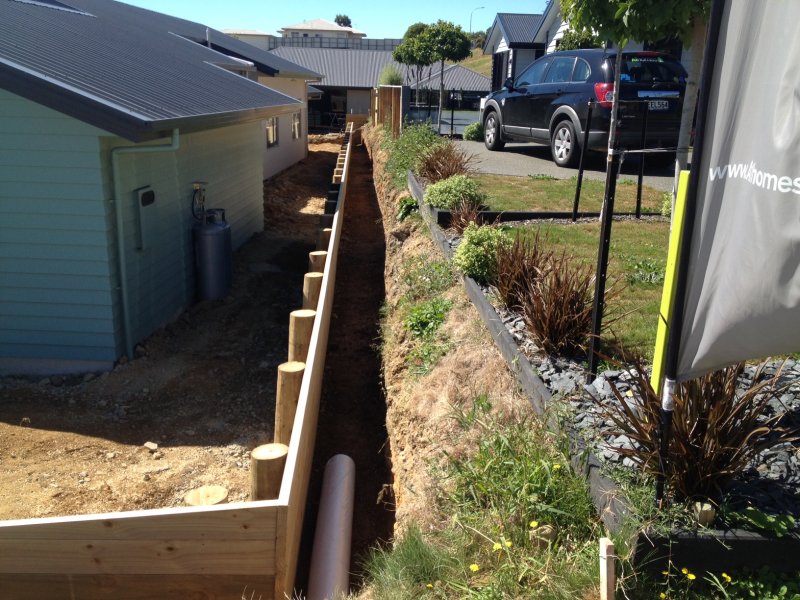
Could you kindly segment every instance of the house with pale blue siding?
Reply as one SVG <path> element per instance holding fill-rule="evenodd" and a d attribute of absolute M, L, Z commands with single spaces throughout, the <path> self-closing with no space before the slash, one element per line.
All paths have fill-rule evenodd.
<path fill-rule="evenodd" d="M 0 356 L 0 373 L 60 373 L 107 369 L 153 331 L 176 317 L 195 301 L 192 200 L 195 182 L 204 182 L 206 206 L 225 209 L 235 249 L 263 228 L 263 185 L 266 152 L 265 123 L 271 119 L 290 119 L 305 107 L 304 100 L 264 86 L 271 78 L 302 81 L 302 91 L 317 74 L 203 26 L 108 0 L 6 0 L 0 4 Z"/>

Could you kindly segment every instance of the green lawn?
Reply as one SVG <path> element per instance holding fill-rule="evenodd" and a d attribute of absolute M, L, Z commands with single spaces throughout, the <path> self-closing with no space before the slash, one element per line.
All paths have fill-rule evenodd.
<path fill-rule="evenodd" d="M 565 179 L 556 179 L 545 176 L 521 176 L 488 175 L 484 174 L 474 176 L 482 191 L 488 195 L 488 205 L 492 211 L 572 211 L 577 178 Z M 586 212 L 600 212 L 604 193 L 604 182 L 583 179 L 579 210 Z M 615 203 L 615 212 L 634 212 L 636 204 L 636 179 L 620 179 L 618 182 Z M 642 192 L 642 212 L 659 214 L 664 196 L 663 192 L 644 186 Z"/>
<path fill-rule="evenodd" d="M 604 321 L 611 329 L 604 334 L 604 338 L 610 338 L 612 333 L 625 349 L 637 351 L 650 361 L 652 357 L 656 333 L 658 311 L 660 304 L 668 244 L 669 226 L 668 221 L 615 221 L 612 226 L 609 271 L 607 302 Z M 599 221 L 563 224 L 559 223 L 544 223 L 517 228 L 509 228 L 510 232 L 521 230 L 534 231 L 538 226 L 551 243 L 564 248 L 581 260 L 595 267 L 598 253 L 600 229 Z M 622 291 L 614 296 L 614 288 Z"/>

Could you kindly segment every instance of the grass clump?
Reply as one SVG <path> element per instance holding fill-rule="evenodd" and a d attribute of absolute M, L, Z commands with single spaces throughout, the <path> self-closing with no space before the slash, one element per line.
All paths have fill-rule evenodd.
<path fill-rule="evenodd" d="M 508 240 L 501 229 L 489 226 L 479 226 L 472 222 L 464 229 L 462 239 L 453 256 L 453 264 L 458 271 L 464 275 L 472 278 L 479 283 L 485 284 L 494 280 L 496 269 L 495 254 L 499 245 L 507 244 Z"/>
<path fill-rule="evenodd" d="M 596 593 L 597 528 L 592 506 L 582 479 L 571 471 L 568 460 L 559 450 L 551 436 L 536 422 L 525 420 L 501 424 L 492 414 L 489 394 L 478 394 L 469 408 L 456 409 L 452 416 L 460 427 L 458 435 L 475 435 L 478 442 L 469 456 L 447 456 L 445 464 L 437 468 L 436 477 L 445 484 L 434 509 L 440 516 L 441 527 L 423 535 L 413 526 L 393 547 L 373 551 L 366 565 L 366 580 L 373 586 L 376 597 L 394 600 L 415 600 L 422 594 L 436 599 L 467 598 L 497 599 L 514 598 L 569 599 L 594 597 Z"/>
<path fill-rule="evenodd" d="M 446 317 L 452 306 L 452 302 L 442 298 L 433 298 L 412 307 L 404 320 L 404 327 L 416 337 L 430 339 L 438 330 L 444 322 Z"/>
<path fill-rule="evenodd" d="M 465 204 L 479 206 L 484 202 L 485 197 L 474 180 L 464 175 L 455 175 L 428 186 L 425 192 L 424 201 L 434 207 L 440 209 L 449 210 Z"/>
<path fill-rule="evenodd" d="M 483 141 L 484 133 L 482 123 L 476 122 L 468 125 L 464 128 L 462 136 L 464 140 L 471 141 Z"/>
<path fill-rule="evenodd" d="M 474 156 L 455 145 L 451 140 L 447 139 L 426 149 L 420 158 L 416 174 L 425 179 L 430 183 L 436 183 L 458 175 L 466 176 L 473 173 Z"/>

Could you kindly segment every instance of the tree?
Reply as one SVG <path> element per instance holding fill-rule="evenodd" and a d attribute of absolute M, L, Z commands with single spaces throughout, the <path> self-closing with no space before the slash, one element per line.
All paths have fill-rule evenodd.
<path fill-rule="evenodd" d="M 685 169 L 688 161 L 688 146 L 697 98 L 698 82 L 705 43 L 705 30 L 711 0 L 672 0 L 667 11 L 662 0 L 561 0 L 561 7 L 565 20 L 569 22 L 571 27 L 578 30 L 595 30 L 601 38 L 616 41 L 621 49 L 631 39 L 653 42 L 673 35 L 679 37 L 685 45 L 692 48 L 692 60 L 687 69 L 688 73 L 679 136 L 676 169 Z"/>
<path fill-rule="evenodd" d="M 431 65 L 435 61 L 433 50 L 430 39 L 424 35 L 429 26 L 423 23 L 415 23 L 408 28 L 404 36 L 402 43 L 393 50 L 392 55 L 394 60 L 400 63 L 414 68 L 416 92 L 417 99 L 419 90 L 418 85 L 422 77 L 423 69 Z"/>
<path fill-rule="evenodd" d="M 588 48 L 597 48 L 603 45 L 602 40 L 595 34 L 591 31 L 587 30 L 580 31 L 574 30 L 568 30 L 558 42 L 558 50 L 568 50 Z"/>
<path fill-rule="evenodd" d="M 437 131 L 440 131 L 444 92 L 443 74 L 445 60 L 460 62 L 471 55 L 471 42 L 468 36 L 461 28 L 450 22 L 440 20 L 428 27 L 421 36 L 427 39 L 433 49 L 433 57 L 440 62 L 440 74 L 439 107 L 437 119 Z"/>
<path fill-rule="evenodd" d="M 337 14 L 335 18 L 335 23 L 342 27 L 352 27 L 352 23 L 350 18 L 346 15 L 342 14 Z"/>

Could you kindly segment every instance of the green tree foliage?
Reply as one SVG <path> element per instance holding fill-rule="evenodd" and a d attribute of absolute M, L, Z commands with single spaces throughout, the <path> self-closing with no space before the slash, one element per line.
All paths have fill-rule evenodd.
<path fill-rule="evenodd" d="M 568 50 L 588 48 L 597 48 L 603 45 L 602 40 L 592 32 L 588 30 L 579 31 L 571 30 L 565 33 L 559 42 L 558 47 L 559 50 Z"/>
<path fill-rule="evenodd" d="M 347 15 L 343 14 L 337 14 L 335 18 L 335 23 L 342 27 L 352 27 L 351 19 Z"/>
<path fill-rule="evenodd" d="M 444 86 L 443 77 L 445 61 L 459 62 L 470 56 L 472 47 L 469 36 L 459 27 L 448 21 L 439 20 L 428 28 L 423 35 L 430 40 L 433 49 L 434 59 L 440 62 L 439 110 L 437 119 L 437 130 L 440 126 L 444 95 Z"/>
<path fill-rule="evenodd" d="M 414 71 L 415 83 L 418 93 L 418 83 L 422 77 L 423 70 L 435 61 L 432 44 L 425 34 L 429 26 L 420 22 L 412 25 L 408 28 L 404 36 L 402 43 L 394 49 L 392 53 L 393 59 L 399 63 L 412 67 Z"/>
<path fill-rule="evenodd" d="M 630 40 L 652 42 L 672 36 L 679 37 L 685 45 L 693 48 L 691 65 L 687 65 L 688 77 L 682 115 L 680 135 L 678 144 L 679 148 L 688 148 L 690 130 L 697 98 L 697 81 L 699 77 L 705 38 L 705 27 L 710 7 L 710 0 L 671 0 L 666 8 L 663 0 L 561 0 L 561 9 L 565 20 L 569 22 L 571 28 L 578 30 L 593 30 L 603 39 L 616 41 L 621 48 Z M 688 153 L 679 149 L 678 158 L 680 168 L 685 168 Z"/>

